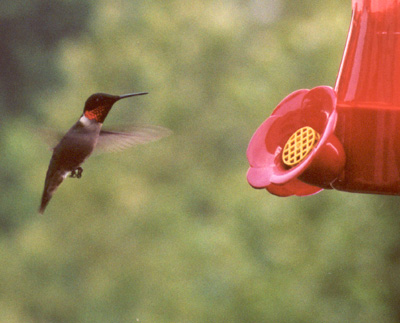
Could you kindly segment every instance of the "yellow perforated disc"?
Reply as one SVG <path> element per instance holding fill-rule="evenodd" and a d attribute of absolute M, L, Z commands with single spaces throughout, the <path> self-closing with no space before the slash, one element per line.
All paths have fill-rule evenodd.
<path fill-rule="evenodd" d="M 315 146 L 320 138 L 320 136 L 315 130 L 310 127 L 303 127 L 295 132 L 289 139 L 285 145 L 283 151 L 282 158 L 284 163 L 288 166 L 294 166 L 301 162 L 310 152 Z"/>

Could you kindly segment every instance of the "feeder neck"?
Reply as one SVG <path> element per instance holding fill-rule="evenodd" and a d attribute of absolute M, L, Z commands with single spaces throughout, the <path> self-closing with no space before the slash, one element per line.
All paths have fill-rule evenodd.
<path fill-rule="evenodd" d="M 389 105 L 393 107 L 400 107 L 400 0 L 353 0 L 353 11 L 351 23 L 344 54 L 335 87 L 338 97 L 338 104 L 357 106 L 364 106 Z"/>
<path fill-rule="evenodd" d="M 386 10 L 392 7 L 398 6 L 400 1 L 396 0 L 352 0 L 352 6 L 353 10 L 366 10 L 370 12 L 376 12 Z"/>

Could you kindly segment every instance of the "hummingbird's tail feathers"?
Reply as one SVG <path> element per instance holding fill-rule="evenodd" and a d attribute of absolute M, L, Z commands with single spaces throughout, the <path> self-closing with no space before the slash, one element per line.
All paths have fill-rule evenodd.
<path fill-rule="evenodd" d="M 42 198 L 41 204 L 39 210 L 37 211 L 41 214 L 43 214 L 47 205 L 49 202 L 51 198 L 51 196 L 49 195 L 43 195 Z"/>
<path fill-rule="evenodd" d="M 144 125 L 142 126 L 135 126 L 125 127 L 124 131 L 113 131 L 101 130 L 96 147 L 96 152 L 114 152 L 123 150 L 135 145 L 142 144 L 155 141 L 167 136 L 173 132 L 166 128 L 160 126 Z"/>
<path fill-rule="evenodd" d="M 49 173 L 46 179 L 45 186 L 42 197 L 41 204 L 39 210 L 39 214 L 43 214 L 48 204 L 54 193 L 58 187 L 62 182 L 66 176 L 67 174 L 66 172 L 58 171 L 56 171 L 55 174 L 49 176 Z"/>

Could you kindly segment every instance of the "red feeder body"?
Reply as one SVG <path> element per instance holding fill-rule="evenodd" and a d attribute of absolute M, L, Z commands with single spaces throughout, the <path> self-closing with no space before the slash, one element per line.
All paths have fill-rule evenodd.
<path fill-rule="evenodd" d="M 346 163 L 342 172 L 336 181 L 331 186 L 336 189 L 353 192 L 388 194 L 400 195 L 400 0 L 352 0 L 353 13 L 346 46 L 335 88 L 337 95 L 337 102 L 336 106 L 338 117 L 335 133 L 343 145 L 346 157 Z"/>
<path fill-rule="evenodd" d="M 323 189 L 335 189 L 352 192 L 400 195 L 400 0 L 352 0 L 353 13 L 349 33 L 335 88 L 321 86 L 308 90 L 297 90 L 281 101 L 267 120 L 257 129 L 249 143 L 247 154 L 250 166 L 247 175 L 248 182 L 255 188 L 266 188 L 270 193 L 280 196 L 304 196 L 317 193 Z"/>

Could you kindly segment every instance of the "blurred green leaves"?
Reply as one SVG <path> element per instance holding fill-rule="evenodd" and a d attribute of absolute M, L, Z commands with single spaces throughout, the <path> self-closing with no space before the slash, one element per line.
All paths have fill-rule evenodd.
<path fill-rule="evenodd" d="M 34 115 L 34 105 L 32 101 L 37 93 L 51 89 L 61 78 L 55 65 L 55 49 L 63 38 L 77 36 L 85 29 L 90 7 L 89 3 L 77 0 L 65 1 L 34 0 L 29 2 L 16 0 L 17 1 L 3 1 L 0 5 L 0 28 L 1 32 L 0 51 L 0 90 L 1 95 L 0 106 L 2 113 L 6 112 L 11 115 L 17 115 L 21 113 L 29 113 Z"/>

